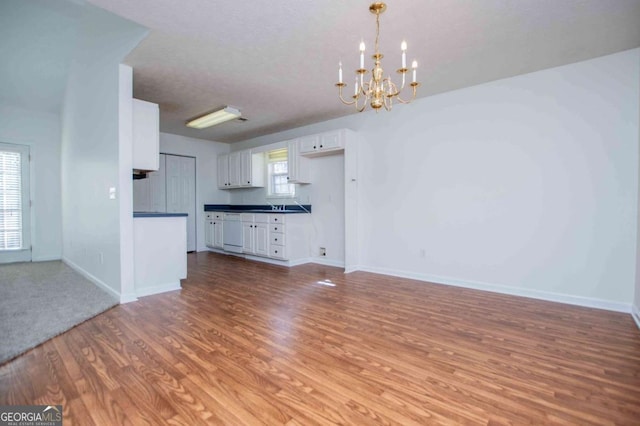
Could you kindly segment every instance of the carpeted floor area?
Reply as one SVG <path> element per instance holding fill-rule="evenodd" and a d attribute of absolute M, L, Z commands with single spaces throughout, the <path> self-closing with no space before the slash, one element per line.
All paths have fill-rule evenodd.
<path fill-rule="evenodd" d="M 1 364 L 90 318 L 116 305 L 118 300 L 80 275 L 60 261 L 22 263 L 0 265 L 0 364 Z"/>

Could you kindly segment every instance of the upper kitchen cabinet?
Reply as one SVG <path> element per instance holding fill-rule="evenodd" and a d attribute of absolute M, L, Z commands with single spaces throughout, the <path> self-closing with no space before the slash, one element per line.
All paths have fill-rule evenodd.
<path fill-rule="evenodd" d="M 265 170 L 264 153 L 254 153 L 250 150 L 244 150 L 227 154 L 223 154 L 218 157 L 218 188 L 223 189 L 231 189 L 255 187 L 263 187 Z"/>
<path fill-rule="evenodd" d="M 310 157 L 334 154 L 343 151 L 345 147 L 347 138 L 350 131 L 345 129 L 333 131 L 307 136 L 303 137 L 299 139 L 299 143 L 300 155 Z"/>
<path fill-rule="evenodd" d="M 308 159 L 300 156 L 301 139 L 295 139 L 287 142 L 287 152 L 288 174 L 287 179 L 288 183 L 292 183 L 303 184 L 310 183 L 310 171 L 308 163 Z"/>
<path fill-rule="evenodd" d="M 136 99 L 133 99 L 133 159 L 133 169 L 145 171 L 157 171 L 159 168 L 159 108 L 157 104 L 152 103 Z"/>

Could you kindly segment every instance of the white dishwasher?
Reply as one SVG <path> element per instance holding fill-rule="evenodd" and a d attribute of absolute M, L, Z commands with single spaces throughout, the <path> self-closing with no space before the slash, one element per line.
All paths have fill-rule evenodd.
<path fill-rule="evenodd" d="M 242 253 L 243 249 L 243 241 L 241 215 L 240 213 L 224 213 L 223 230 L 223 247 L 225 251 L 237 253 Z"/>

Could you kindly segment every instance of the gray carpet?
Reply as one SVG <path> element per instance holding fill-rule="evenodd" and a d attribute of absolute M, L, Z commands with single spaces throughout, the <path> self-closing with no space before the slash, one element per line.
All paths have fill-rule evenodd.
<path fill-rule="evenodd" d="M 22 263 L 0 265 L 0 364 L 5 362 L 88 319 L 116 305 L 118 300 L 77 273 L 60 261 L 46 262 Z"/>

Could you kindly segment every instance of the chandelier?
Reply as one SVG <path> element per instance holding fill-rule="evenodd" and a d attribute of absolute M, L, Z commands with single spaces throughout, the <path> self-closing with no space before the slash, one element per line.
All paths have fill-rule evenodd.
<path fill-rule="evenodd" d="M 355 71 L 356 75 L 354 86 L 354 94 L 348 102 L 343 96 L 343 89 L 347 85 L 343 82 L 342 69 L 342 62 L 339 63 L 339 81 L 335 85 L 339 90 L 339 98 L 346 105 L 354 105 L 358 112 L 364 111 L 368 104 L 377 112 L 383 107 L 389 112 L 392 108 L 394 98 L 401 103 L 408 103 L 415 99 L 417 88 L 420 84 L 416 80 L 417 61 L 412 61 L 412 82 L 408 84 L 412 90 L 412 96 L 409 100 L 405 100 L 400 97 L 400 93 L 404 89 L 408 70 L 406 63 L 406 55 L 407 45 L 404 40 L 401 44 L 401 68 L 396 71 L 402 76 L 399 90 L 389 75 L 385 79 L 381 61 L 384 55 L 379 52 L 380 15 L 386 10 L 386 4 L 382 2 L 377 2 L 370 5 L 369 11 L 376 15 L 376 33 L 374 53 L 372 57 L 375 65 L 371 71 L 372 75 L 369 81 L 365 83 L 364 77 L 368 72 L 364 66 L 364 59 L 365 45 L 363 40 L 360 44 L 360 67 Z"/>

